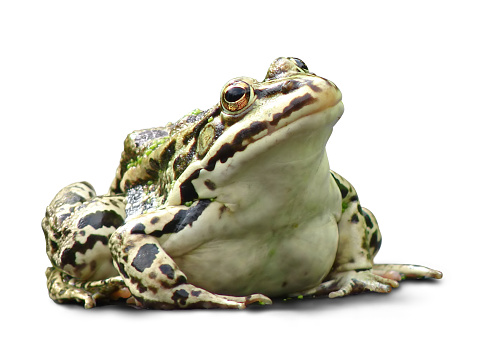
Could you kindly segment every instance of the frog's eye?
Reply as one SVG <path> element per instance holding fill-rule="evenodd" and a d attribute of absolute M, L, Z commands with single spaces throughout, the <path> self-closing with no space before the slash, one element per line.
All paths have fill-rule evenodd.
<path fill-rule="evenodd" d="M 251 103 L 253 98 L 252 93 L 254 93 L 250 85 L 246 82 L 241 80 L 237 80 L 228 84 L 223 88 L 221 96 L 221 103 L 223 110 L 229 113 L 236 113 L 244 109 Z"/>

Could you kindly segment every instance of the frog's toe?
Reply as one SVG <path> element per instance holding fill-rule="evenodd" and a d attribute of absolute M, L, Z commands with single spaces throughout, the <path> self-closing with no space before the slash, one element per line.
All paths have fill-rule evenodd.
<path fill-rule="evenodd" d="M 389 293 L 393 288 L 398 287 L 398 283 L 395 279 L 385 278 L 374 274 L 369 270 L 357 272 L 353 271 L 343 272 L 334 274 L 332 279 L 323 283 L 314 290 L 314 293 L 309 293 L 316 295 L 324 295 L 328 294 L 330 298 L 334 298 L 341 297 L 356 293 L 367 291 L 382 293 Z"/>
<path fill-rule="evenodd" d="M 242 309 L 251 304 L 256 303 L 260 304 L 261 305 L 270 305 L 272 304 L 272 300 L 268 297 L 264 295 L 260 294 L 252 294 L 252 295 L 240 297 L 228 296 L 222 296 L 224 299 L 237 302 L 239 305 L 238 309 Z"/>
<path fill-rule="evenodd" d="M 125 286 L 121 277 L 112 277 L 107 279 L 94 281 L 81 281 L 72 277 L 56 268 L 51 267 L 46 270 L 47 281 L 47 285 L 51 299 L 58 303 L 75 301 L 83 304 L 86 310 L 95 307 L 98 302 L 113 300 L 121 298 L 127 298 L 131 295 L 129 291 Z"/>
<path fill-rule="evenodd" d="M 405 264 L 375 264 L 373 267 L 373 273 L 383 277 L 388 278 L 394 279 L 398 281 L 409 278 L 416 279 L 430 278 L 437 279 L 441 279 L 443 275 L 442 272 L 426 267 L 417 265 Z"/>
<path fill-rule="evenodd" d="M 72 282 L 72 278 L 67 276 L 57 269 L 53 267 L 49 267 L 46 272 L 47 280 L 47 286 L 49 291 L 49 295 L 52 300 L 58 303 L 73 301 L 83 303 L 85 308 L 88 309 L 96 306 L 96 301 L 93 295 L 85 289 L 77 287 Z"/>

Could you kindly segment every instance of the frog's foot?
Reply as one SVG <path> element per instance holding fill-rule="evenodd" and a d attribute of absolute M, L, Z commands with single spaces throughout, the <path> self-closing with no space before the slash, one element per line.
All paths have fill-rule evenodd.
<path fill-rule="evenodd" d="M 417 265 L 405 264 L 375 264 L 373 267 L 373 273 L 382 277 L 392 279 L 396 281 L 400 281 L 408 278 L 417 279 L 429 278 L 438 279 L 442 279 L 442 272 L 426 267 Z"/>
<path fill-rule="evenodd" d="M 272 304 L 271 299 L 261 294 L 255 294 L 247 296 L 228 296 L 215 294 L 190 284 L 186 283 L 168 289 L 164 287 L 162 295 L 163 299 L 159 298 L 153 298 L 147 299 L 144 297 L 132 297 L 126 302 L 138 308 L 167 309 L 190 309 L 194 308 L 205 309 L 215 308 L 230 309 L 243 309 L 247 306 L 253 303 L 257 303 L 263 305 L 267 305 Z"/>
<path fill-rule="evenodd" d="M 66 301 L 76 301 L 84 304 L 85 309 L 94 308 L 100 302 L 107 302 L 110 300 L 116 300 L 120 298 L 129 298 L 131 295 L 120 276 L 108 278 L 108 279 L 92 281 L 82 281 L 72 277 L 54 267 L 49 267 L 46 272 L 47 280 L 47 285 L 51 299 L 58 303 L 62 303 Z"/>
<path fill-rule="evenodd" d="M 390 292 L 392 288 L 398 287 L 398 283 L 396 280 L 385 278 L 375 274 L 370 270 L 357 271 L 351 270 L 351 271 L 335 273 L 330 276 L 330 280 L 323 283 L 319 286 L 308 291 L 299 294 L 304 295 L 327 295 L 331 298 L 341 297 L 366 291 L 366 290 L 375 292 L 384 293 Z"/>

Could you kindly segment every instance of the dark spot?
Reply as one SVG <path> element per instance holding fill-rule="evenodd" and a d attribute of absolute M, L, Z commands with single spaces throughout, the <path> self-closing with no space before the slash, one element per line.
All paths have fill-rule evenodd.
<path fill-rule="evenodd" d="M 340 190 L 342 198 L 344 199 L 347 195 L 349 192 L 348 188 L 345 186 L 331 173 L 331 174 L 337 185 Z"/>
<path fill-rule="evenodd" d="M 156 181 L 158 179 L 159 175 L 158 171 L 150 168 L 145 168 L 145 171 L 149 177 L 150 179 L 151 177 L 152 181 Z"/>
<path fill-rule="evenodd" d="M 123 250 L 124 250 L 125 253 L 127 253 L 132 249 L 136 247 L 132 244 L 128 244 L 130 245 L 125 246 Z M 127 256 L 123 259 L 126 261 L 127 261 Z"/>
<path fill-rule="evenodd" d="M 187 291 L 183 289 L 179 289 L 181 290 L 176 290 L 171 298 L 176 304 L 185 305 L 186 303 L 187 298 L 188 300 L 189 295 Z"/>
<path fill-rule="evenodd" d="M 71 213 L 65 213 L 67 214 L 63 214 L 57 217 L 59 223 L 60 225 L 63 221 L 71 216 Z"/>
<path fill-rule="evenodd" d="M 187 283 L 187 278 L 183 275 L 181 275 L 177 277 L 177 281 L 176 281 L 175 285 L 180 285 L 186 283 Z"/>
<path fill-rule="evenodd" d="M 164 265 L 160 265 L 159 270 L 170 279 L 174 279 L 175 276 L 175 272 L 173 268 L 168 264 L 162 264 Z"/>
<path fill-rule="evenodd" d="M 156 216 L 154 217 L 150 220 L 150 223 L 153 225 L 159 222 L 160 218 Z"/>
<path fill-rule="evenodd" d="M 358 196 L 356 195 L 352 196 L 351 196 L 349 200 L 351 201 L 349 202 L 353 202 L 358 201 Z M 358 205 L 359 207 L 359 204 Z"/>
<path fill-rule="evenodd" d="M 153 262 L 156 258 L 156 256 L 159 252 L 157 245 L 153 244 L 144 244 L 139 250 L 132 263 L 132 266 L 140 272 L 142 272 L 151 266 Z"/>
<path fill-rule="evenodd" d="M 88 182 L 84 181 L 81 181 L 83 182 L 79 182 L 84 185 L 93 191 L 94 191 L 94 189 L 92 185 Z"/>
<path fill-rule="evenodd" d="M 53 253 L 57 251 L 59 247 L 57 242 L 54 241 L 50 239 L 50 241 L 49 241 L 52 252 Z"/>
<path fill-rule="evenodd" d="M 259 99 L 272 96 L 280 92 L 282 88 L 282 84 L 275 84 L 277 85 L 266 87 L 268 88 L 259 89 L 255 90 L 255 94 Z"/>
<path fill-rule="evenodd" d="M 195 297 L 199 297 L 199 296 L 202 292 L 199 290 L 195 291 L 197 290 L 192 290 L 191 295 Z"/>
<path fill-rule="evenodd" d="M 164 234 L 171 233 L 176 233 L 180 231 L 188 225 L 192 225 L 192 223 L 196 221 L 205 209 L 211 202 L 210 200 L 200 200 L 195 206 L 191 207 L 187 210 L 181 210 L 176 213 L 171 221 L 166 224 L 162 230 L 156 230 L 148 234 L 158 238 Z"/>
<path fill-rule="evenodd" d="M 286 287 L 287 283 L 285 280 L 282 284 L 282 287 Z"/>
<path fill-rule="evenodd" d="M 147 287 L 142 284 L 140 279 L 139 278 L 131 277 L 130 279 L 132 283 L 132 284 L 136 285 L 137 288 L 140 293 L 143 293 L 147 291 L 148 289 Z"/>
<path fill-rule="evenodd" d="M 307 72 L 309 72 L 308 68 L 304 62 L 300 59 L 292 57 L 289 59 L 293 60 L 298 67 Z"/>
<path fill-rule="evenodd" d="M 363 211 L 361 206 L 358 202 L 357 206 L 358 212 L 361 214 L 363 214 Z"/>
<path fill-rule="evenodd" d="M 61 266 L 63 267 L 68 264 L 72 265 L 74 267 L 78 267 L 78 264 L 76 262 L 76 253 L 83 254 L 87 251 L 93 248 L 97 242 L 101 242 L 103 245 L 108 246 L 108 237 L 101 235 L 92 234 L 87 237 L 87 239 L 84 244 L 78 241 L 74 242 L 73 246 L 64 250 L 61 256 Z"/>
<path fill-rule="evenodd" d="M 157 276 L 156 272 L 153 271 L 148 274 L 150 275 L 148 275 L 150 279 L 156 279 L 157 277 Z"/>
<path fill-rule="evenodd" d="M 158 291 L 158 289 L 154 287 L 150 287 L 152 286 L 148 287 L 148 289 L 152 294 L 156 295 Z"/>
<path fill-rule="evenodd" d="M 92 273 L 95 272 L 97 266 L 97 262 L 94 260 L 93 259 L 90 263 L 90 270 Z"/>
<path fill-rule="evenodd" d="M 62 199 L 62 203 L 67 204 L 72 204 L 81 203 L 85 201 L 85 198 L 79 195 L 72 192 L 68 192 L 67 195 L 66 193 Z"/>
<path fill-rule="evenodd" d="M 188 153 L 177 156 L 173 163 L 172 167 L 174 172 L 174 179 L 178 179 L 180 176 L 190 164 L 194 155 L 193 153 L 188 152 Z M 196 142 L 194 147 L 190 148 L 190 151 L 194 152 L 196 149 Z"/>
<path fill-rule="evenodd" d="M 169 222 L 163 229 L 163 233 L 176 233 L 180 231 L 188 225 L 192 226 L 192 223 L 196 221 L 202 213 L 208 206 L 212 202 L 209 200 L 200 200 L 195 206 L 191 207 L 187 210 L 181 210 L 177 213 L 175 215 L 172 221 Z"/>
<path fill-rule="evenodd" d="M 80 219 L 77 226 L 80 229 L 82 229 L 89 225 L 93 227 L 94 229 L 98 229 L 102 227 L 112 227 L 118 228 L 123 224 L 124 220 L 122 216 L 115 211 L 111 210 L 105 211 L 98 211 L 87 215 Z"/>
<path fill-rule="evenodd" d="M 161 171 L 165 171 L 168 167 L 171 159 L 175 153 L 176 147 L 176 140 L 172 140 L 168 145 L 162 152 L 159 158 L 158 165 L 159 163 L 159 168 Z"/>
<path fill-rule="evenodd" d="M 71 233 L 71 229 L 69 227 L 65 227 L 62 231 L 62 236 L 64 237 L 68 237 Z"/>
<path fill-rule="evenodd" d="M 285 107 L 283 111 L 281 113 L 277 113 L 273 115 L 273 119 L 271 122 L 272 125 L 277 125 L 281 119 L 288 117 L 294 112 L 299 110 L 308 105 L 312 103 L 314 100 L 313 96 L 308 93 L 304 95 L 296 98 L 291 101 L 289 105 Z"/>
<path fill-rule="evenodd" d="M 145 234 L 145 227 L 142 223 L 138 223 L 131 229 L 130 234 Z"/>
<path fill-rule="evenodd" d="M 157 171 L 160 169 L 160 165 L 158 161 L 156 159 L 150 158 L 149 163 L 152 170 Z"/>
<path fill-rule="evenodd" d="M 181 199 L 182 203 L 193 201 L 197 199 L 198 195 L 192 183 L 193 180 L 199 177 L 199 176 L 201 169 L 198 169 L 192 173 L 189 178 L 184 181 L 180 186 Z"/>
<path fill-rule="evenodd" d="M 358 215 L 356 214 L 357 213 L 353 214 L 350 221 L 352 222 L 350 223 L 358 223 L 359 221 Z"/>
<path fill-rule="evenodd" d="M 161 230 L 156 230 L 154 231 L 149 233 L 148 235 L 158 238 L 159 238 L 165 233 Z"/>
<path fill-rule="evenodd" d="M 371 236 L 370 243 L 370 247 L 374 249 L 372 254 L 376 254 L 379 250 L 381 246 L 381 242 L 379 238 L 378 231 L 376 230 Z"/>
<path fill-rule="evenodd" d="M 366 224 L 368 228 L 373 228 L 374 225 L 370 217 L 367 213 L 363 213 L 363 215 L 365 219 Z"/>
<path fill-rule="evenodd" d="M 204 183 L 207 188 L 211 190 L 215 190 L 216 188 L 216 184 L 210 180 L 205 180 Z"/>

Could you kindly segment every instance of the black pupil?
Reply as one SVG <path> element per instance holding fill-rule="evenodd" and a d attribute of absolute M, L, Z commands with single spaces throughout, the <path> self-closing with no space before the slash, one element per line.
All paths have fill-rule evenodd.
<path fill-rule="evenodd" d="M 240 87 L 233 87 L 229 89 L 228 90 L 225 94 L 225 100 L 231 103 L 235 102 L 242 98 L 245 95 L 246 91 L 244 88 Z"/>

